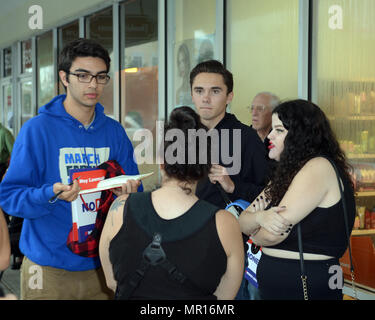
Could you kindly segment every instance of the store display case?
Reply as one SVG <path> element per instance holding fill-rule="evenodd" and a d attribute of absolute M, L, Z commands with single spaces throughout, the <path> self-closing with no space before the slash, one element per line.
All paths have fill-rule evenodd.
<path fill-rule="evenodd" d="M 355 273 L 355 284 L 361 291 L 366 293 L 365 297 L 375 299 L 375 80 L 373 81 L 320 81 L 318 90 L 321 94 L 318 100 L 330 121 L 333 129 L 354 170 L 353 179 L 355 187 L 356 205 L 356 219 L 351 235 L 352 254 Z M 340 261 L 344 274 L 345 280 L 350 287 L 351 279 L 349 255 L 348 250 Z"/>

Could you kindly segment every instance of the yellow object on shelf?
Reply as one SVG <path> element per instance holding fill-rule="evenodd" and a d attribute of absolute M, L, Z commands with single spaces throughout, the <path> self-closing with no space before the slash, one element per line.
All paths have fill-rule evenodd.
<path fill-rule="evenodd" d="M 353 229 L 351 235 L 354 236 L 362 236 L 375 235 L 375 229 L 362 229 L 364 230 L 358 229 Z"/>

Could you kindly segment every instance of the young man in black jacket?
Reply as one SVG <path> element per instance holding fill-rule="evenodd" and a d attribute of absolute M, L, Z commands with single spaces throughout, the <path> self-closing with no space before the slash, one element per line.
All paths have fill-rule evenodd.
<path fill-rule="evenodd" d="M 252 202 L 265 186 L 265 179 L 268 173 L 268 168 L 265 149 L 255 131 L 241 122 L 233 115 L 226 112 L 226 108 L 233 98 L 233 76 L 219 61 L 209 60 L 199 64 L 190 72 L 190 82 L 193 102 L 203 122 L 208 128 L 217 130 L 218 139 L 214 145 L 219 151 L 218 163 L 213 166 L 207 179 L 199 182 L 196 191 L 197 196 L 221 208 L 225 208 L 226 204 L 220 192 L 218 185 L 219 183 L 232 201 L 241 199 Z"/>

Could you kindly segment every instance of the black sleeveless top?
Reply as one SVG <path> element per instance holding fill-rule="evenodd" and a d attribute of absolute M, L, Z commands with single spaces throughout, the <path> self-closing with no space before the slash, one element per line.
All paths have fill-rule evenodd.
<path fill-rule="evenodd" d="M 332 206 L 327 208 L 317 207 L 300 222 L 301 228 L 303 247 L 303 251 L 306 253 L 321 254 L 341 258 L 345 252 L 348 246 L 348 240 L 345 228 L 344 212 L 341 197 L 338 202 Z M 346 204 L 348 217 L 349 233 L 350 234 L 354 224 L 355 214 L 356 210 L 355 205 L 354 192 L 351 185 L 347 179 L 343 179 L 341 174 L 341 179 L 344 186 L 344 200 Z M 270 248 L 280 249 L 299 252 L 298 245 L 297 227 L 293 226 L 289 236 L 282 242 L 274 246 L 268 246 Z"/>
<path fill-rule="evenodd" d="M 131 194 L 127 200 L 124 209 L 123 225 L 117 235 L 112 239 L 109 249 L 110 260 L 113 266 L 114 277 L 117 282 L 118 299 L 121 299 L 121 293 L 128 284 L 129 279 L 140 265 L 144 249 L 151 243 L 154 233 L 158 231 L 162 236 L 161 245 L 165 252 L 168 260 L 176 266 L 195 286 L 186 286 L 168 277 L 167 271 L 160 266 L 150 266 L 144 277 L 130 299 L 217 299 L 213 294 L 226 270 L 227 262 L 227 257 L 218 235 L 216 227 L 215 213 L 220 209 L 200 199 L 184 214 L 171 220 L 165 220 L 158 215 L 153 206 L 150 192 Z"/>

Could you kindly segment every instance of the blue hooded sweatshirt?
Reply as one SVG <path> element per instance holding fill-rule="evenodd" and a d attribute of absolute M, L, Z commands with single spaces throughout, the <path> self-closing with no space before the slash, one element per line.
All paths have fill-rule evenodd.
<path fill-rule="evenodd" d="M 98 103 L 95 107 L 95 119 L 88 129 L 66 112 L 63 103 L 66 96 L 61 95 L 56 97 L 47 104 L 39 109 L 39 115 L 29 120 L 23 125 L 15 142 L 8 171 L 3 181 L 0 185 L 0 205 L 8 214 L 24 218 L 20 242 L 20 248 L 24 255 L 37 264 L 73 271 L 82 271 L 96 268 L 101 265 L 99 258 L 85 258 L 71 252 L 66 245 L 67 238 L 72 226 L 71 202 L 59 200 L 52 204 L 48 201 L 53 195 L 53 184 L 57 182 L 68 183 L 69 169 L 94 167 L 108 160 L 116 160 L 128 175 L 138 174 L 138 169 L 133 157 L 133 147 L 122 126 L 116 121 L 104 115 L 104 108 Z"/>

